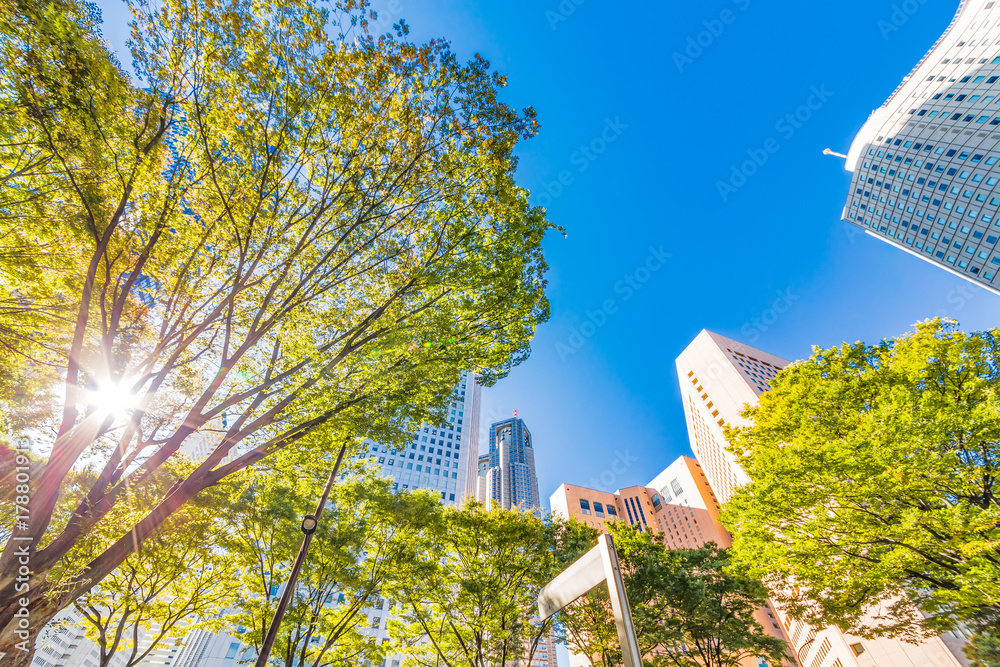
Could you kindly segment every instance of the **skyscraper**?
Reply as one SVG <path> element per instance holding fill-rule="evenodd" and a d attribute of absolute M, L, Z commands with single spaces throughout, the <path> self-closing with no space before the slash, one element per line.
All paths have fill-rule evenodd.
<path fill-rule="evenodd" d="M 412 439 L 402 450 L 372 441 L 366 442 L 366 450 L 360 457 L 371 459 L 381 467 L 382 474 L 394 480 L 394 489 L 429 489 L 440 494 L 441 502 L 447 505 L 460 505 L 467 497 L 475 498 L 477 486 L 478 444 L 481 391 L 476 374 L 463 372 L 446 409 L 446 421 L 440 425 L 422 424 L 413 433 Z M 388 623 L 393 605 L 392 601 L 378 597 L 366 607 L 367 622 L 363 623 L 361 632 L 375 642 L 384 643 L 389 640 Z M 387 657 L 382 667 L 400 667 L 405 656 L 396 655 Z"/>
<path fill-rule="evenodd" d="M 720 504 L 725 504 L 737 487 L 750 481 L 728 448 L 723 429 L 725 425 L 742 426 L 748 423 L 740 414 L 745 405 L 755 405 L 774 377 L 788 362 L 775 356 L 711 332 L 703 330 L 676 360 L 685 414 L 692 447 Z M 789 618 L 780 605 L 773 604 L 800 664 L 809 667 L 955 667 L 968 664 L 961 650 L 964 639 L 951 633 L 913 644 L 889 638 L 865 639 L 846 633 L 835 627 L 815 628 Z"/>
<path fill-rule="evenodd" d="M 874 110 L 852 143 L 845 168 L 853 173 L 849 197 L 841 217 L 869 234 L 1000 294 L 1000 216 L 1000 57 L 1000 4 L 985 0 L 962 0 L 949 27 L 879 109 Z"/>
<path fill-rule="evenodd" d="M 515 410 L 513 418 L 491 424 L 489 431 L 489 452 L 478 457 L 478 485 L 475 497 L 488 508 L 517 509 L 530 511 L 539 517 L 541 513 L 537 478 L 535 467 L 532 436 L 523 421 L 517 417 Z M 513 667 L 558 667 L 555 636 L 551 633 L 547 636 L 540 638 L 532 662 L 516 662 Z"/>
<path fill-rule="evenodd" d="M 489 433 L 489 467 L 483 471 L 480 482 L 486 486 L 485 494 L 489 501 L 489 505 L 509 509 L 516 507 L 538 511 L 540 507 L 538 486 L 531 435 L 522 419 L 516 418 L 516 412 L 514 417 L 492 424 Z"/>
<path fill-rule="evenodd" d="M 439 425 L 422 424 L 414 432 L 411 442 L 402 450 L 371 441 L 366 443 L 366 451 L 362 456 L 375 460 L 385 476 L 393 478 L 395 489 L 429 489 L 440 493 L 444 504 L 460 504 L 466 496 L 475 497 L 477 480 L 479 416 L 480 412 L 481 388 L 474 373 L 463 373 L 448 405 L 446 421 Z"/>
<path fill-rule="evenodd" d="M 726 503 L 735 489 L 750 481 L 729 451 L 723 430 L 726 423 L 743 427 L 747 422 L 739 415 L 744 405 L 757 403 L 757 397 L 769 388 L 769 382 L 788 362 L 775 356 L 707 331 L 702 331 L 676 361 L 681 388 L 681 393 L 691 446 L 721 504 Z"/>

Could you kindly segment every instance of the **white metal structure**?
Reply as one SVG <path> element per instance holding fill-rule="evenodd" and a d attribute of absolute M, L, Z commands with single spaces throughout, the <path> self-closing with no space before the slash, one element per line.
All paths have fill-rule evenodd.
<path fill-rule="evenodd" d="M 540 619 L 545 620 L 574 601 L 602 584 L 607 583 L 614 618 L 622 652 L 624 667 L 642 667 L 642 662 L 613 540 L 609 534 L 600 534 L 597 545 L 554 579 L 540 591 L 538 605 Z"/>

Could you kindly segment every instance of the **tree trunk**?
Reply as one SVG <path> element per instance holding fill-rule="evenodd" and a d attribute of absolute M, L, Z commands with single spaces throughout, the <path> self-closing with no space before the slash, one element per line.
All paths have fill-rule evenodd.
<path fill-rule="evenodd" d="M 22 619 L 15 616 L 21 608 L 19 599 L 26 596 L 29 600 L 27 625 L 28 641 L 33 642 L 43 627 L 61 610 L 73 602 L 82 594 L 122 564 L 125 560 L 146 537 L 159 529 L 163 521 L 198 492 L 213 483 L 210 479 L 200 477 L 187 479 L 154 508 L 127 533 L 87 565 L 86 569 L 75 578 L 73 584 L 65 587 L 59 595 L 45 595 L 52 590 L 45 582 L 45 574 L 34 573 L 29 581 L 29 592 L 20 594 L 14 592 L 14 578 L 4 594 L 7 598 L 0 607 L 0 653 L 24 653 L 15 647 L 25 639 L 17 633 L 26 631 L 20 628 Z"/>
<path fill-rule="evenodd" d="M 20 628 L 19 618 L 14 617 L 14 604 L 8 604 L 0 613 L 0 659 L 5 667 L 27 667 L 32 661 L 35 651 L 35 642 L 40 632 L 68 602 L 59 603 L 53 600 L 47 600 L 45 595 L 36 593 L 28 609 L 27 628 Z M 32 590 L 45 592 L 41 582 L 32 580 Z M 18 631 L 27 633 L 27 637 L 18 635 Z"/>

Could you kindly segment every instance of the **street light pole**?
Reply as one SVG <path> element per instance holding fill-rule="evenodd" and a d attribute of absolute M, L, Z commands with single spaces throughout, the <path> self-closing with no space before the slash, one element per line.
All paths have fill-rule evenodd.
<path fill-rule="evenodd" d="M 329 494 L 347 448 L 345 443 L 340 450 L 333 468 L 330 473 L 317 508 L 315 514 L 304 517 L 301 526 L 304 536 L 287 582 L 264 639 L 254 667 L 266 667 L 268 660 L 279 630 L 281 622 L 286 612 L 295 589 L 298 576 L 304 563 L 321 514 L 327 502 Z"/>

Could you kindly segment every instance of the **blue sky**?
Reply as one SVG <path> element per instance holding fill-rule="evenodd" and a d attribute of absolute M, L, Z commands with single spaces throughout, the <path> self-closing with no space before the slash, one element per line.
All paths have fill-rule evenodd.
<path fill-rule="evenodd" d="M 611 485 L 616 488 L 647 482 L 679 455 L 690 454 L 674 366 L 674 359 L 703 327 L 793 360 L 809 355 L 811 347 L 896 336 L 920 320 L 940 314 L 957 318 L 967 330 L 994 326 L 1000 298 L 848 226 L 839 220 L 850 180 L 841 159 L 821 154 L 828 147 L 844 153 L 870 112 L 882 103 L 948 25 L 958 0 L 842 0 L 818 3 L 787 0 L 700 0 L 696 3 L 600 3 L 595 0 L 379 0 L 383 17 L 407 19 L 413 40 L 447 37 L 464 60 L 479 52 L 508 77 L 507 103 L 537 110 L 542 132 L 520 148 L 520 181 L 569 234 L 548 236 L 550 320 L 537 331 L 531 358 L 484 395 L 484 422 L 506 418 L 515 407 L 533 434 L 542 502 L 563 482 L 590 485 L 620 457 L 633 462 Z M 120 49 L 125 31 L 119 0 L 101 0 L 109 42 Z M 762 163 L 753 175 L 723 196 L 718 184 L 753 154 Z"/>

